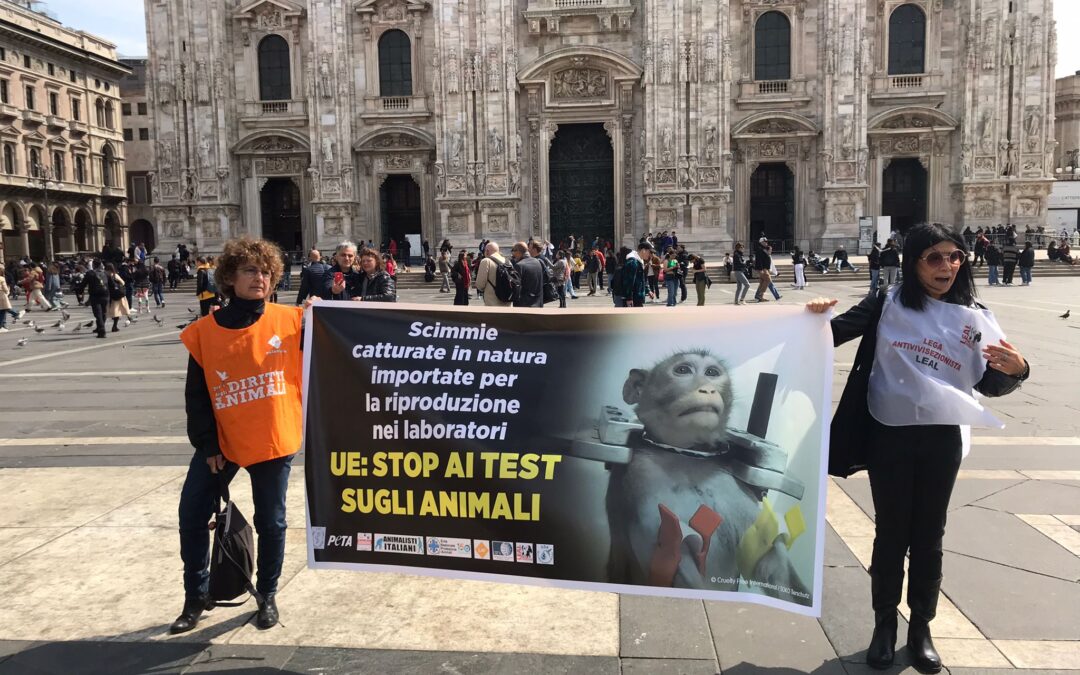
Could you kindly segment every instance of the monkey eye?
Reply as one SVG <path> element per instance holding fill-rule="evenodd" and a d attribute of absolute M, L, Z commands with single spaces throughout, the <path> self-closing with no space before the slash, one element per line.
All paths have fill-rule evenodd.
<path fill-rule="evenodd" d="M 693 373 L 693 369 L 687 364 L 683 363 L 678 365 L 674 368 L 674 373 L 680 375 L 688 375 Z"/>
<path fill-rule="evenodd" d="M 705 372 L 706 376 L 711 377 L 719 377 L 721 374 L 719 368 L 713 366 L 709 366 Z"/>

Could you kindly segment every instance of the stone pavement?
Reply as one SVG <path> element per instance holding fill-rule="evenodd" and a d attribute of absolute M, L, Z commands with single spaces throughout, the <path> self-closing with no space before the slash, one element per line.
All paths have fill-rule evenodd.
<path fill-rule="evenodd" d="M 145 317 L 104 341 L 69 331 L 87 310 L 79 308 L 64 335 L 49 327 L 41 337 L 22 325 L 0 339 L 0 674 L 231 672 L 358 673 L 866 673 L 863 654 L 871 632 L 867 564 L 872 543 L 872 504 L 866 475 L 829 484 L 823 617 L 816 621 L 757 606 L 650 598 L 397 575 L 312 571 L 304 566 L 302 462 L 297 462 L 289 497 L 292 522 L 279 600 L 284 625 L 263 633 L 248 624 L 254 606 L 215 609 L 195 632 L 172 639 L 166 629 L 182 602 L 175 512 L 190 447 L 186 444 L 182 395 L 185 360 L 175 326 L 187 318 L 188 296 L 170 295 L 163 328 Z M 951 673 L 1036 673 L 1080 671 L 1080 404 L 1077 392 L 1079 322 L 1057 318 L 1080 294 L 1080 279 L 1037 280 L 1035 287 L 980 289 L 1009 335 L 1031 360 L 1035 376 L 1018 394 L 990 403 L 1009 427 L 979 431 L 956 488 L 946 540 L 944 598 L 933 631 Z M 865 292 L 865 274 L 815 279 L 807 291 L 787 291 L 782 302 L 802 302 L 817 294 L 839 297 L 845 307 Z M 838 349 L 834 394 L 837 399 L 856 345 Z M 405 291 L 403 300 L 449 304 L 451 297 L 428 288 Z M 713 286 L 710 302 L 731 302 L 731 290 Z M 244 479 L 236 481 L 237 502 L 251 503 Z M 575 305 L 605 307 L 607 298 L 572 300 Z M 48 327 L 59 317 L 31 314 Z M 906 672 L 903 649 L 895 672 Z"/>

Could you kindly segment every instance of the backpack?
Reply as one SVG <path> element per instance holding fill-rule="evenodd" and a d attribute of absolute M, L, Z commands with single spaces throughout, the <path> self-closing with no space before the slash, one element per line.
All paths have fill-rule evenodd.
<path fill-rule="evenodd" d="M 205 291 L 217 295 L 218 293 L 214 276 L 214 272 L 213 268 L 207 268 L 205 271 Z"/>
<path fill-rule="evenodd" d="M 521 290 L 521 279 L 518 270 L 508 261 L 502 264 L 496 264 L 496 278 L 494 291 L 497 298 L 502 302 L 515 302 L 520 298 Z"/>
<path fill-rule="evenodd" d="M 107 275 L 106 280 L 110 301 L 118 301 L 126 297 L 122 286 L 118 285 L 113 275 Z"/>
<path fill-rule="evenodd" d="M 214 536 L 210 566 L 209 595 L 220 606 L 247 592 L 261 602 L 261 598 L 251 582 L 255 564 L 255 548 L 252 528 L 237 506 L 231 501 L 227 483 L 222 479 L 217 513 L 215 517 Z M 227 604 L 223 606 L 236 606 L 243 602 Z"/>
<path fill-rule="evenodd" d="M 554 279 L 554 273 L 551 262 L 544 257 L 536 258 L 540 261 L 543 271 L 542 280 L 543 302 L 544 304 L 558 300 L 558 291 Z"/>
<path fill-rule="evenodd" d="M 159 266 L 156 265 L 150 269 L 150 279 L 151 283 L 157 284 L 164 283 L 165 279 L 165 273 L 163 269 Z"/>

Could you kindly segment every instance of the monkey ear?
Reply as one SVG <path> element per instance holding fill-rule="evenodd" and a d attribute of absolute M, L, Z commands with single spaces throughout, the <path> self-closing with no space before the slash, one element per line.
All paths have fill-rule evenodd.
<path fill-rule="evenodd" d="M 623 396 L 624 402 L 630 405 L 636 405 L 641 400 L 641 390 L 644 385 L 648 372 L 640 369 L 632 369 L 629 373 L 623 387 Z"/>

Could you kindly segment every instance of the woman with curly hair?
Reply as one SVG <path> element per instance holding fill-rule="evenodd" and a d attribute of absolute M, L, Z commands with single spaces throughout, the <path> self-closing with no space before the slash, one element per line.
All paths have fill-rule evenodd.
<path fill-rule="evenodd" d="M 180 498 L 179 511 L 180 548 L 184 569 L 185 602 L 182 612 L 169 629 L 175 635 L 195 628 L 204 610 L 212 608 L 208 569 L 210 546 L 208 523 L 223 490 L 241 467 L 246 468 L 251 479 L 254 508 L 254 526 L 258 535 L 256 599 L 258 603 L 257 628 L 268 629 L 279 621 L 275 598 L 283 561 L 286 529 L 286 493 L 292 461 L 301 444 L 301 334 L 302 308 L 266 302 L 283 274 L 282 254 L 275 243 L 243 238 L 227 242 L 214 273 L 217 290 L 230 301 L 225 308 L 205 316 L 186 328 L 180 337 L 190 353 L 185 390 L 188 437 L 195 449 Z"/>

